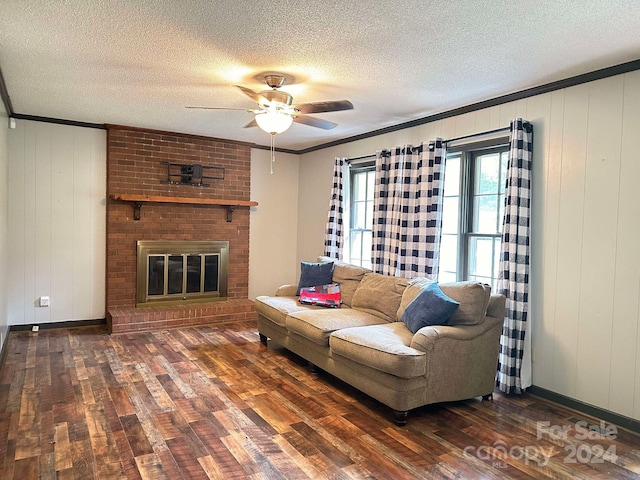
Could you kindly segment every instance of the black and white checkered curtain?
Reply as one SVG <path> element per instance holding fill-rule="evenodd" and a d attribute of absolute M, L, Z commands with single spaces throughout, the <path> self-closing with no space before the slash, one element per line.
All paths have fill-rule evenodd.
<path fill-rule="evenodd" d="M 522 394 L 521 373 L 528 308 L 530 231 L 531 177 L 533 126 L 519 118 L 511 122 L 510 146 L 505 197 L 505 209 L 502 236 L 498 286 L 498 292 L 506 295 L 506 306 L 505 319 L 501 338 L 497 377 L 497 384 L 500 390 L 509 394 Z"/>
<path fill-rule="evenodd" d="M 343 237 L 344 234 L 343 229 L 343 202 L 344 198 L 343 175 L 346 159 L 337 157 L 334 162 L 333 181 L 325 235 L 325 243 L 324 256 L 338 259 L 342 259 Z"/>
<path fill-rule="evenodd" d="M 388 275 L 394 275 L 397 268 L 397 257 L 399 246 L 399 218 L 403 151 L 402 147 L 397 147 L 392 151 L 376 152 L 375 171 L 374 204 L 372 231 L 372 268 L 375 272 Z"/>
<path fill-rule="evenodd" d="M 375 181 L 372 256 L 373 271 L 384 274 L 408 277 L 425 276 L 436 279 L 438 270 L 438 253 L 441 235 L 443 186 L 443 145 L 440 138 L 428 144 L 423 143 L 416 147 L 411 146 L 397 147 L 390 152 L 380 152 L 376 157 L 376 176 Z"/>

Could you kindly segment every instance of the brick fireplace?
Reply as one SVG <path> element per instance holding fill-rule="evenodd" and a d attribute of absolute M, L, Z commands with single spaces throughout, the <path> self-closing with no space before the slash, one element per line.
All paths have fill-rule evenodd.
<path fill-rule="evenodd" d="M 251 145 L 204 137 L 111 125 L 107 125 L 107 230 L 106 301 L 108 325 L 112 333 L 205 324 L 232 322 L 256 318 L 252 303 L 248 297 L 249 224 L 250 208 L 244 205 L 250 200 Z M 229 241 L 227 292 L 226 300 L 172 305 L 136 307 L 136 260 L 137 242 L 148 240 L 180 240 Z M 216 167 L 216 177 L 224 168 L 224 179 L 206 180 L 207 186 L 196 186 L 179 182 L 169 183 L 167 163 Z M 160 201 L 134 202 L 121 199 L 141 196 Z M 232 208 L 215 204 L 218 200 L 237 205 Z"/>

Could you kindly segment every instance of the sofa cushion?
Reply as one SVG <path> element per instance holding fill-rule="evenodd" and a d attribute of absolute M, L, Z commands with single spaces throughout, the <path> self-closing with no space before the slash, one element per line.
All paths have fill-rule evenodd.
<path fill-rule="evenodd" d="M 400 321 L 406 308 L 421 291 L 429 285 L 436 282 L 432 280 L 425 277 L 416 277 L 410 280 L 409 280 L 407 288 L 404 290 L 401 301 L 400 305 L 397 312 L 397 320 Z"/>
<path fill-rule="evenodd" d="M 365 274 L 373 272 L 369 269 L 368 269 L 333 259 L 329 257 L 322 256 L 317 258 L 319 262 L 333 261 L 334 263 L 333 277 L 332 281 L 339 284 L 341 288 L 341 296 L 343 304 L 350 306 L 352 306 L 352 299 L 355 292 Z"/>
<path fill-rule="evenodd" d="M 372 325 L 383 322 L 380 318 L 361 311 L 345 308 L 347 309 L 331 309 L 309 310 L 294 312 L 287 316 L 285 321 L 287 330 L 292 333 L 298 334 L 319 345 L 327 347 L 329 343 L 329 337 L 332 332 L 342 329 L 357 326 Z"/>
<path fill-rule="evenodd" d="M 301 262 L 301 273 L 296 294 L 299 295 L 301 288 L 328 284 L 332 283 L 332 279 L 334 266 L 333 262 Z"/>
<path fill-rule="evenodd" d="M 442 291 L 448 296 L 458 302 L 460 306 L 449 319 L 448 325 L 475 325 L 483 322 L 486 314 L 491 294 L 491 286 L 475 281 L 467 281 L 454 283 L 440 284 Z"/>
<path fill-rule="evenodd" d="M 312 310 L 321 310 L 323 307 L 299 304 L 297 297 L 285 296 L 258 296 L 255 301 L 254 307 L 257 313 L 270 320 L 282 327 L 285 327 L 285 318 L 291 313 L 299 311 Z"/>
<path fill-rule="evenodd" d="M 426 357 L 425 353 L 410 347 L 413 335 L 401 321 L 383 324 L 364 327 L 345 328 L 332 333 L 330 339 L 330 345 L 332 352 L 356 362 L 402 378 L 412 378 L 426 374 Z"/>
<path fill-rule="evenodd" d="M 404 291 L 408 284 L 408 280 L 403 278 L 372 273 L 367 273 L 361 281 L 352 299 L 352 308 L 368 312 L 381 318 L 389 322 L 395 322 L 397 313 L 402 297 Z"/>
<path fill-rule="evenodd" d="M 420 292 L 407 307 L 404 311 L 401 320 L 413 334 L 421 328 L 425 326 L 438 325 L 446 325 L 449 319 L 459 306 L 459 303 L 444 294 L 437 283 L 431 283 Z"/>

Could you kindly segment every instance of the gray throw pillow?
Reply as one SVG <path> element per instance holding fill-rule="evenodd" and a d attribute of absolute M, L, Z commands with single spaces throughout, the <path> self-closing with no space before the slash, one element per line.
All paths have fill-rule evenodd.
<path fill-rule="evenodd" d="M 440 288 L 437 283 L 432 283 L 422 290 L 409 304 L 406 308 L 401 318 L 409 330 L 414 334 L 422 327 L 435 325 L 446 325 L 448 320 L 458 307 L 459 303 L 447 296 Z"/>
<path fill-rule="evenodd" d="M 334 262 L 301 262 L 301 273 L 297 290 L 296 295 L 300 295 L 300 289 L 306 287 L 310 287 L 329 284 L 332 283 L 332 279 L 334 266 Z"/>

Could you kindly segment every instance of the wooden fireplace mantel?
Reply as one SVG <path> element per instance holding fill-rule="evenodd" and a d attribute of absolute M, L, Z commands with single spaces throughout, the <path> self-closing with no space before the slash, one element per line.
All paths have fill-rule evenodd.
<path fill-rule="evenodd" d="M 258 202 L 254 201 L 250 201 L 227 199 L 217 199 L 194 197 L 175 197 L 165 196 L 143 195 L 121 194 L 110 194 L 109 197 L 113 200 L 117 200 L 126 202 L 130 202 L 134 204 L 134 220 L 140 220 L 140 210 L 143 203 L 170 203 L 200 205 L 219 206 L 227 208 L 227 222 L 232 222 L 232 212 L 238 207 L 248 207 L 257 206 Z"/>

